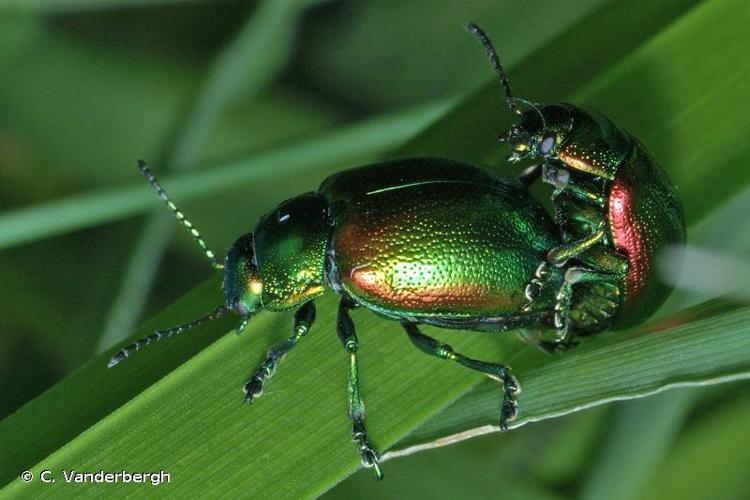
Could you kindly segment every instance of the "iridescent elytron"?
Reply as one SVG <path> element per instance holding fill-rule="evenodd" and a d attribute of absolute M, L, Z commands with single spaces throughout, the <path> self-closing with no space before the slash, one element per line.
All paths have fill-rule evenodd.
<path fill-rule="evenodd" d="M 528 195 L 525 184 L 492 174 L 469 164 L 445 160 L 416 158 L 381 163 L 340 173 L 325 180 L 318 191 L 287 200 L 261 218 L 252 232 L 237 238 L 221 267 L 195 229 L 167 196 L 148 167 L 142 161 L 139 167 L 178 218 L 188 228 L 215 267 L 223 268 L 225 303 L 197 321 L 147 336 L 116 353 L 108 365 L 112 367 L 146 344 L 184 331 L 232 310 L 242 317 L 239 332 L 260 309 L 275 311 L 296 309 L 293 335 L 282 344 L 275 346 L 244 386 L 245 399 L 249 402 L 261 394 L 264 381 L 272 374 L 278 361 L 305 336 L 315 318 L 313 299 L 329 288 L 341 296 L 336 327 L 349 359 L 349 413 L 363 464 L 382 476 L 377 453 L 369 442 L 364 424 L 364 413 L 358 387 L 357 338 L 348 310 L 361 305 L 381 315 L 400 321 L 412 342 L 423 352 L 459 363 L 501 380 L 503 391 L 499 425 L 503 430 L 516 414 L 515 394 L 521 389 L 507 366 L 468 358 L 419 331 L 419 323 L 455 329 L 500 332 L 519 327 L 551 325 L 557 292 L 563 282 L 562 268 L 543 269 L 548 250 L 561 244 L 556 226 L 541 205 Z M 545 281 L 530 308 L 524 291 L 528 283 L 543 276 Z"/>
<path fill-rule="evenodd" d="M 512 96 L 506 75 L 488 38 L 477 26 L 469 23 L 468 28 L 482 42 L 499 77 L 509 108 L 521 116 L 519 122 L 499 138 L 511 144 L 512 152 L 508 160 L 516 162 L 526 158 L 540 159 L 541 163 L 526 170 L 523 177 L 529 183 L 540 176 L 555 187 L 552 198 L 563 244 L 550 250 L 546 259 L 551 267 L 566 267 L 565 279 L 557 298 L 555 309 L 556 342 L 543 344 L 550 349 L 571 347 L 575 336 L 603 331 L 611 327 L 636 324 L 649 316 L 664 302 L 672 288 L 660 281 L 655 266 L 660 252 L 670 245 L 683 245 L 686 237 L 683 211 L 672 184 L 663 170 L 640 142 L 600 113 L 568 104 L 538 104 Z M 527 289 L 529 303 L 533 305 L 542 280 L 534 280 Z"/>
<path fill-rule="evenodd" d="M 684 241 L 682 213 L 667 179 L 640 144 L 600 115 L 568 105 L 541 106 L 512 97 L 506 77 L 487 37 L 473 24 L 467 28 L 484 44 L 502 81 L 510 108 L 520 113 L 519 104 L 531 107 L 505 137 L 512 144 L 514 162 L 524 157 L 544 157 L 544 164 L 527 170 L 518 180 L 504 178 L 463 162 L 421 158 L 390 161 L 339 173 L 326 179 L 318 190 L 287 200 L 259 220 L 253 231 L 238 238 L 221 265 L 193 226 L 169 198 L 143 161 L 140 169 L 177 218 L 189 230 L 214 267 L 224 271 L 225 304 L 193 322 L 153 334 L 123 348 L 110 359 L 110 368 L 149 343 L 184 331 L 232 310 L 241 317 L 238 332 L 262 309 L 274 311 L 296 310 L 292 336 L 272 349 L 244 386 L 245 401 L 253 402 L 283 356 L 306 335 L 315 319 L 314 299 L 328 288 L 340 295 L 337 329 L 349 362 L 349 417 L 363 464 L 382 476 L 378 454 L 368 440 L 358 382 L 358 341 L 349 311 L 359 305 L 400 323 L 415 346 L 426 353 L 458 363 L 500 380 L 502 387 L 499 427 L 504 431 L 517 412 L 515 397 L 520 387 L 506 365 L 469 358 L 419 331 L 420 323 L 454 329 L 496 332 L 522 327 L 556 328 L 557 341 L 539 343 L 548 350 L 570 346 L 575 335 L 600 331 L 614 324 L 634 323 L 649 315 L 663 300 L 669 290 L 656 279 L 652 262 L 662 246 Z M 528 185 L 542 175 L 557 187 L 553 197 L 558 225 L 528 193 Z"/>

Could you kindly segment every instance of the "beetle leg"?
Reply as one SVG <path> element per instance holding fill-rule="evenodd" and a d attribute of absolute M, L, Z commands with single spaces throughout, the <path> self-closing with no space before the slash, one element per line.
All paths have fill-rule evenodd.
<path fill-rule="evenodd" d="M 594 177 L 571 170 L 563 163 L 558 160 L 548 160 L 544 163 L 542 177 L 544 182 L 555 187 L 555 193 L 562 194 L 574 198 L 602 207 L 605 205 L 605 193 L 604 184 L 608 181 L 600 177 Z"/>
<path fill-rule="evenodd" d="M 555 215 L 555 220 L 561 231 L 565 242 L 569 242 L 575 240 L 580 239 L 593 233 L 603 225 L 603 211 L 602 207 L 581 200 L 571 195 L 565 191 L 556 191 L 552 196 Z"/>
<path fill-rule="evenodd" d="M 251 316 L 244 316 L 241 321 L 239 325 L 235 328 L 235 334 L 239 336 L 244 330 L 249 322 L 251 318 Z"/>
<path fill-rule="evenodd" d="M 546 161 L 542 167 L 543 181 L 554 186 L 556 190 L 562 191 L 569 186 L 570 176 L 570 172 L 565 168 L 554 164 L 557 162 L 551 161 Z"/>
<path fill-rule="evenodd" d="M 455 352 L 451 346 L 423 334 L 415 323 L 401 322 L 412 342 L 417 348 L 426 353 L 444 359 L 454 361 L 469 368 L 486 374 L 493 378 L 497 379 L 503 383 L 503 397 L 500 414 L 499 423 L 500 431 L 508 430 L 508 422 L 514 420 L 517 415 L 517 403 L 514 396 L 520 392 L 520 386 L 517 380 L 510 372 L 510 368 L 504 365 L 476 360 Z"/>
<path fill-rule="evenodd" d="M 348 405 L 349 409 L 349 416 L 352 421 L 352 439 L 358 443 L 362 464 L 368 468 L 374 468 L 376 479 L 383 479 L 383 473 L 379 465 L 379 454 L 369 443 L 364 421 L 365 417 L 363 404 L 360 396 L 357 354 L 359 345 L 353 322 L 348 311 L 358 305 L 348 297 L 343 297 L 339 304 L 337 322 L 337 332 L 349 357 Z"/>
<path fill-rule="evenodd" d="M 611 248 L 604 245 L 594 245 L 583 254 L 576 257 L 587 267 L 610 274 L 614 274 L 619 276 L 623 276 L 627 275 L 629 268 L 629 264 L 628 259 Z"/>
<path fill-rule="evenodd" d="M 252 376 L 244 385 L 243 390 L 245 402 L 252 403 L 254 399 L 262 395 L 264 381 L 272 376 L 275 371 L 277 363 L 307 334 L 315 319 L 315 309 L 313 301 L 309 301 L 303 305 L 295 312 L 294 321 L 293 334 L 283 342 L 271 348 L 268 353 L 267 358 L 261 363 Z"/>
<path fill-rule="evenodd" d="M 606 233 L 605 228 L 601 228 L 590 235 L 582 239 L 558 246 L 550 250 L 547 255 L 547 261 L 551 263 L 559 266 L 563 264 L 571 258 L 575 257 L 600 242 L 605 237 Z"/>
<path fill-rule="evenodd" d="M 559 349 L 566 349 L 575 345 L 572 340 L 575 335 L 580 333 L 600 331 L 608 326 L 609 319 L 615 314 L 619 301 L 620 288 L 614 283 L 618 278 L 616 274 L 591 270 L 586 268 L 578 267 L 572 267 L 566 271 L 564 282 L 557 295 L 554 320 L 557 331 L 557 337 L 554 343 Z M 574 302 L 574 286 L 588 286 L 590 291 L 582 296 L 577 295 Z"/>
<path fill-rule="evenodd" d="M 575 183 L 568 183 L 564 189 L 564 191 L 583 201 L 593 204 L 599 207 L 604 207 L 605 203 L 605 197 L 601 194 Z"/>
<path fill-rule="evenodd" d="M 567 276 L 561 287 L 557 295 L 554 310 L 554 325 L 557 331 L 556 339 L 550 347 L 554 350 L 564 350 L 572 346 L 572 337 L 570 317 L 570 311 L 573 292 L 572 283 L 568 281 Z"/>
<path fill-rule="evenodd" d="M 524 289 L 524 294 L 527 302 L 521 306 L 521 311 L 525 313 L 531 312 L 534 307 L 535 301 L 542 293 L 549 280 L 549 268 L 550 264 L 546 262 L 542 262 L 536 269 L 534 276 Z"/>

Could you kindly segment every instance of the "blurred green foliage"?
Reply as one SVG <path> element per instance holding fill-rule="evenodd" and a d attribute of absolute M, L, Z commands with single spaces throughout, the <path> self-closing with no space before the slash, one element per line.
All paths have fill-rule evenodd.
<path fill-rule="evenodd" d="M 586 88 L 587 81 L 648 42 L 660 44 L 669 28 L 689 14 L 696 23 L 696 2 L 549 1 L 327 1 L 205 2 L 109 0 L 0 1 L 0 209 L 7 212 L 140 182 L 133 160 L 151 158 L 158 173 L 188 164 L 200 173 L 239 160 L 285 151 L 382 114 L 468 94 L 491 76 L 480 50 L 461 30 L 464 22 L 473 19 L 489 32 L 509 69 L 524 67 L 526 78 L 511 81 L 520 94 L 535 98 L 564 99 L 577 90 L 611 116 L 635 117 L 626 126 L 661 140 L 651 148 L 664 157 L 677 152 L 694 166 L 680 178 L 692 200 L 689 215 L 698 225 L 690 241 L 726 261 L 748 263 L 747 176 L 738 174 L 749 148 L 740 143 L 745 129 L 727 129 L 724 113 L 741 112 L 750 90 L 737 67 L 716 68 L 726 89 L 691 77 L 692 66 L 712 51 L 743 51 L 745 38 L 733 43 L 734 30 L 750 21 L 747 9 L 737 8 L 735 17 L 713 26 L 727 38 L 722 48 L 685 46 L 673 75 L 652 67 L 637 92 L 620 92 L 615 78 L 604 88 Z M 692 389 L 604 407 L 388 462 L 386 482 L 377 485 L 362 470 L 326 494 L 328 498 L 430 497 L 589 498 L 741 498 L 750 495 L 746 383 L 738 382 L 720 388 Z M 131 217 L 0 250 L 0 418 L 7 416 L 83 364 L 98 351 L 182 295 L 211 272 L 191 241 L 181 233 L 165 248 L 146 245 L 146 260 L 134 260 L 134 249 L 144 237 L 144 218 Z M 274 179 L 261 186 L 226 187 L 181 204 L 214 247 L 225 248 L 237 235 L 248 230 L 257 216 L 287 196 L 314 188 L 327 172 L 378 158 L 395 144 L 368 140 L 350 152 L 318 156 L 336 159 L 278 179 L 255 163 L 258 178 Z M 467 130 L 482 114 L 505 113 L 500 102 L 476 97 L 450 118 L 458 130 L 416 138 L 408 150 L 437 155 L 449 150 L 450 138 L 460 136 L 471 160 L 500 164 L 501 149 L 485 146 L 499 130 Z M 710 143 L 693 154 L 690 143 L 702 141 L 702 124 L 678 133 L 680 120 L 702 106 L 698 98 L 687 107 L 680 99 L 686 92 L 713 98 L 716 91 L 732 97 L 704 122 Z M 667 307 L 673 310 L 737 289 L 705 289 L 688 271 L 683 293 L 676 294 Z M 670 117 L 645 109 L 635 114 L 642 92 L 659 92 L 663 85 L 679 80 L 682 86 L 659 94 Z M 552 58 L 568 58 L 576 70 L 564 78 L 546 72 Z M 592 36 L 589 50 L 569 54 L 566 38 Z M 731 150 L 720 158 L 728 181 L 711 177 L 717 166 L 706 151 Z M 113 339 L 105 339 L 105 326 L 118 317 L 127 319 Z M 268 36 L 262 37 L 252 22 L 265 12 Z M 133 395 L 150 382 L 123 380 Z M 223 88 L 214 78 L 234 63 Z M 575 26 L 599 26 L 599 32 L 576 33 Z M 715 137 L 738 138 L 736 150 Z M 162 376 L 179 364 L 179 348 Z M 714 3 L 741 6 L 741 2 L 718 0 Z M 191 353 L 214 339 L 203 338 Z M 241 54 L 232 64 L 232 46 Z M 7 478 L 21 471 L 1 471 Z M 54 223 L 55 211 L 45 214 Z"/>

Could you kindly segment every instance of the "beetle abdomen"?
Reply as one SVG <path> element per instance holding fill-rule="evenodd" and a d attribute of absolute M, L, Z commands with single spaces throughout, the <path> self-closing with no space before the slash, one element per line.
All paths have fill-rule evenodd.
<path fill-rule="evenodd" d="M 613 182 L 609 198 L 607 215 L 614 246 L 618 252 L 626 256 L 629 262 L 629 270 L 624 279 L 624 297 L 622 314 L 619 323 L 623 325 L 637 323 L 654 312 L 665 300 L 671 288 L 659 279 L 659 274 L 654 268 L 661 251 L 670 245 L 677 245 L 685 243 L 685 226 L 683 212 L 672 185 L 666 175 L 638 141 L 634 140 L 633 152 L 627 162 L 622 166 Z"/>
<path fill-rule="evenodd" d="M 524 290 L 549 248 L 558 244 L 557 231 L 543 208 L 514 184 L 497 180 L 482 184 L 464 180 L 433 179 L 382 187 L 337 210 L 334 219 L 333 248 L 342 287 L 359 302 L 376 311 L 393 316 L 451 319 L 518 315 L 521 307 L 526 301 Z M 537 306 L 542 310 L 550 305 L 540 300 Z M 464 169 L 481 170 L 463 164 Z"/>

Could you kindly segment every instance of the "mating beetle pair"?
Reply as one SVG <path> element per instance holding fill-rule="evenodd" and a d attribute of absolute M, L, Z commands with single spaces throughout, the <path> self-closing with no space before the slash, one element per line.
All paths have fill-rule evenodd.
<path fill-rule="evenodd" d="M 521 118 L 502 138 L 513 148 L 509 161 L 538 157 L 542 164 L 529 168 L 516 180 L 494 175 L 478 167 L 455 161 L 425 158 L 391 161 L 342 172 L 326 179 L 318 190 L 286 201 L 260 219 L 252 232 L 238 238 L 221 265 L 196 230 L 165 193 L 143 161 L 139 167 L 180 222 L 187 227 L 215 268 L 224 271 L 225 304 L 198 320 L 142 338 L 112 356 L 110 368 L 150 342 L 179 333 L 232 310 L 241 316 L 238 332 L 262 309 L 277 311 L 296 309 L 292 336 L 273 348 L 244 386 L 245 399 L 249 402 L 261 394 L 264 382 L 272 374 L 278 361 L 306 335 L 315 320 L 314 299 L 328 287 L 341 296 L 336 327 L 349 361 L 349 415 L 363 464 L 382 477 L 378 453 L 369 442 L 358 385 L 358 341 L 349 311 L 359 305 L 387 318 L 400 321 L 411 341 L 424 352 L 488 374 L 503 383 L 499 427 L 504 430 L 517 413 L 515 395 L 521 387 L 505 365 L 471 359 L 419 331 L 419 324 L 474 331 L 501 332 L 520 327 L 555 328 L 556 339 L 539 344 L 547 350 L 570 348 L 576 336 L 599 332 L 614 326 L 637 323 L 652 313 L 670 291 L 658 281 L 654 268 L 655 257 L 664 246 L 685 242 L 683 213 L 667 177 L 640 143 L 602 115 L 567 104 L 540 105 L 512 96 L 506 75 L 489 40 L 479 28 L 469 23 L 468 30 L 482 42 L 499 77 L 509 108 Z M 528 186 L 540 177 L 553 186 L 554 221 L 528 191 Z"/>

